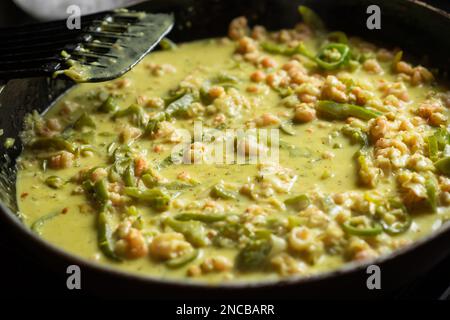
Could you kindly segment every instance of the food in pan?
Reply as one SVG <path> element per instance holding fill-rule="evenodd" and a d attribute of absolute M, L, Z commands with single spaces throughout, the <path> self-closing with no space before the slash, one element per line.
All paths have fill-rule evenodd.
<path fill-rule="evenodd" d="M 78 85 L 65 95 L 43 116 L 36 114 L 28 116 L 22 138 L 26 145 L 19 161 L 17 192 L 21 217 L 31 229 L 50 242 L 72 253 L 117 268 L 160 278 L 180 278 L 213 283 L 228 281 L 257 281 L 292 276 L 307 276 L 336 269 L 351 261 L 368 261 L 406 246 L 438 229 L 450 217 L 450 135 L 447 129 L 450 95 L 447 88 L 437 80 L 436 72 L 404 60 L 400 49 L 386 49 L 340 32 L 327 32 L 323 23 L 310 9 L 300 7 L 304 20 L 292 29 L 270 32 L 260 25 L 250 28 L 244 16 L 231 21 L 228 38 L 203 40 L 177 45 L 164 40 L 163 50 L 153 53 L 122 78 L 104 83 Z M 218 145 L 226 150 L 221 156 Z"/>

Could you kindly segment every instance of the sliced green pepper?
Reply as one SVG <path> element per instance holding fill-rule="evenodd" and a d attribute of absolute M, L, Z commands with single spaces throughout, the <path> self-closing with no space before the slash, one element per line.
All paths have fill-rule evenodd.
<path fill-rule="evenodd" d="M 196 184 L 190 184 L 184 183 L 177 181 L 173 181 L 168 183 L 163 184 L 164 188 L 165 188 L 168 190 L 181 190 L 188 189 L 196 186 L 194 185 Z"/>
<path fill-rule="evenodd" d="M 148 134 L 154 134 L 158 129 L 159 124 L 166 119 L 166 113 L 164 112 L 158 112 L 158 113 L 150 118 L 145 128 L 145 133 Z"/>
<path fill-rule="evenodd" d="M 225 220 L 226 219 L 226 215 L 222 214 L 209 214 L 189 213 L 182 213 L 176 216 L 175 215 L 175 219 L 181 221 L 188 221 L 192 220 L 199 221 L 207 223 L 211 223 Z"/>
<path fill-rule="evenodd" d="M 361 145 L 361 147 L 364 147 L 369 145 L 368 135 L 359 128 L 355 128 L 348 125 L 344 125 L 341 130 L 342 134 L 349 138 L 351 142 L 352 143 L 356 143 Z"/>
<path fill-rule="evenodd" d="M 397 63 L 401 61 L 403 56 L 403 50 L 402 52 L 401 50 L 396 53 L 392 62 L 392 70 L 395 71 L 396 71 L 397 65 Z"/>
<path fill-rule="evenodd" d="M 126 187 L 135 187 L 136 185 L 136 178 L 134 174 L 134 167 L 131 163 L 124 171 L 123 176 L 123 180 L 125 184 Z"/>
<path fill-rule="evenodd" d="M 236 266 L 240 269 L 246 271 L 261 269 L 264 267 L 272 248 L 272 243 L 270 238 L 253 239 L 239 252 L 236 258 Z"/>
<path fill-rule="evenodd" d="M 305 24 L 314 30 L 317 30 L 322 31 L 326 29 L 325 25 L 321 18 L 320 18 L 318 14 L 308 7 L 302 5 L 298 7 L 298 10 Z"/>
<path fill-rule="evenodd" d="M 108 191 L 106 179 L 103 179 L 96 182 L 93 187 L 94 192 L 94 196 L 96 200 L 99 204 L 104 204 L 108 201 L 109 197 L 109 193 Z"/>
<path fill-rule="evenodd" d="M 349 47 L 345 44 L 341 43 L 331 43 L 324 46 L 319 52 L 315 58 L 315 62 L 324 70 L 333 70 L 345 65 L 348 61 L 350 51 Z"/>
<path fill-rule="evenodd" d="M 426 179 L 425 184 L 427 195 L 427 201 L 433 213 L 437 212 L 438 200 L 438 186 L 436 181 L 434 177 L 430 177 Z"/>
<path fill-rule="evenodd" d="M 372 222 L 372 225 L 367 227 L 361 227 L 355 226 L 353 221 L 350 219 L 348 220 L 342 224 L 342 227 L 346 233 L 353 235 L 370 237 L 371 236 L 375 236 L 379 234 L 383 231 L 382 225 L 376 222 Z"/>
<path fill-rule="evenodd" d="M 327 38 L 336 43 L 348 44 L 348 38 L 347 36 L 344 32 L 340 31 L 336 31 L 328 33 Z"/>
<path fill-rule="evenodd" d="M 177 46 L 174 42 L 167 38 L 162 38 L 159 44 L 161 46 L 162 50 L 173 50 L 177 48 Z"/>
<path fill-rule="evenodd" d="M 166 266 L 173 269 L 174 268 L 179 268 L 193 261 L 197 258 L 199 254 L 199 250 L 194 249 L 194 250 L 179 257 L 172 259 L 171 259 L 166 262 Z"/>
<path fill-rule="evenodd" d="M 180 116 L 185 116 L 187 112 L 189 107 L 195 100 L 194 96 L 190 93 L 187 93 L 183 95 L 183 96 L 176 100 L 170 103 L 165 110 L 165 113 L 167 117 Z"/>
<path fill-rule="evenodd" d="M 147 124 L 145 114 L 145 112 L 142 107 L 136 104 L 131 104 L 128 108 L 121 110 L 118 111 L 114 113 L 113 118 L 114 120 L 118 118 L 125 117 L 131 115 L 135 115 L 137 118 L 138 123 L 137 124 L 141 127 L 145 127 Z"/>
<path fill-rule="evenodd" d="M 106 113 L 109 113 L 116 112 L 119 108 L 118 104 L 112 96 L 109 96 L 102 104 L 99 108 L 99 111 Z"/>
<path fill-rule="evenodd" d="M 263 50 L 269 53 L 282 55 L 289 56 L 293 55 L 297 53 L 297 48 L 295 47 L 287 47 L 287 46 L 271 42 L 263 42 L 262 41 L 261 46 Z"/>
<path fill-rule="evenodd" d="M 359 118 L 363 120 L 369 120 L 377 117 L 381 115 L 381 113 L 377 111 L 372 110 L 356 105 L 343 103 L 339 103 L 332 101 L 324 100 L 320 100 L 317 105 L 317 110 L 324 116 L 334 119 L 342 120 L 350 117 L 354 117 Z"/>
<path fill-rule="evenodd" d="M 200 247 L 208 245 L 210 241 L 209 240 L 206 228 L 204 226 L 201 222 L 197 221 L 179 221 L 172 218 L 167 218 L 164 223 L 174 230 L 183 234 L 189 242 L 196 246 Z"/>
<path fill-rule="evenodd" d="M 296 132 L 292 124 L 292 122 L 288 121 L 283 121 L 280 126 L 280 130 L 285 133 L 292 136 L 296 135 Z"/>
<path fill-rule="evenodd" d="M 445 175 L 449 176 L 450 174 L 450 157 L 444 157 L 435 162 L 434 165 L 439 172 Z"/>
<path fill-rule="evenodd" d="M 410 227 L 412 223 L 412 219 L 410 215 L 406 212 L 406 210 L 399 209 L 395 209 L 395 210 L 389 212 L 389 213 L 394 215 L 397 219 L 398 220 L 391 224 L 386 223 L 382 218 L 380 222 L 384 231 L 389 234 L 392 235 L 397 235 L 406 232 Z"/>
<path fill-rule="evenodd" d="M 97 238 L 99 247 L 103 254 L 107 257 L 113 260 L 120 261 L 121 259 L 115 254 L 114 249 L 114 242 L 112 238 L 112 231 L 109 220 L 108 215 L 105 211 L 101 211 L 98 215 L 97 224 L 97 230 L 98 234 Z"/>
<path fill-rule="evenodd" d="M 211 191 L 211 195 L 216 198 L 229 199 L 235 199 L 237 198 L 237 194 L 235 192 L 228 190 L 226 190 L 222 184 L 218 184 L 214 186 L 213 187 Z"/>
<path fill-rule="evenodd" d="M 96 128 L 96 126 L 95 122 L 92 117 L 85 112 L 77 119 L 77 120 L 74 124 L 74 128 L 77 130 L 81 130 L 82 128 L 87 127 Z"/>
<path fill-rule="evenodd" d="M 50 187 L 54 189 L 58 189 L 62 187 L 64 184 L 64 180 L 61 178 L 57 176 L 49 176 L 45 181 L 46 184 Z"/>
<path fill-rule="evenodd" d="M 141 190 L 135 187 L 126 187 L 124 191 L 126 195 L 139 200 L 144 201 L 150 204 L 150 206 L 156 210 L 161 211 L 167 210 L 169 206 L 171 198 L 169 194 L 162 188 L 156 188 Z"/>
<path fill-rule="evenodd" d="M 435 135 L 434 135 L 427 137 L 428 147 L 428 154 L 430 159 L 434 161 L 436 161 L 438 158 L 438 141 Z"/>
<path fill-rule="evenodd" d="M 31 230 L 39 235 L 41 235 L 42 234 L 41 229 L 45 223 L 52 219 L 61 214 L 60 212 L 54 212 L 56 213 L 51 213 L 43 216 L 37 219 L 31 226 Z"/>
<path fill-rule="evenodd" d="M 434 135 L 436 138 L 439 150 L 444 150 L 446 146 L 446 145 L 450 144 L 450 135 L 446 129 L 444 128 L 438 128 L 434 134 Z"/>
<path fill-rule="evenodd" d="M 68 141 L 58 137 L 51 137 L 49 138 L 38 138 L 32 141 L 30 145 L 31 148 L 36 149 L 46 149 L 65 150 L 74 153 L 76 152 L 76 148 L 74 144 L 73 144 Z"/>
<path fill-rule="evenodd" d="M 285 205 L 289 207 L 291 207 L 298 211 L 302 210 L 309 206 L 310 204 L 310 200 L 308 196 L 304 194 L 302 194 L 292 198 L 286 199 L 284 202 Z"/>

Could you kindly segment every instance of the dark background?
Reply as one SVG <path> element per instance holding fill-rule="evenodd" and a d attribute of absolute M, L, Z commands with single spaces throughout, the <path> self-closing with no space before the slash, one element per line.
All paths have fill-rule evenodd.
<path fill-rule="evenodd" d="M 44 267 L 41 262 L 33 258 L 33 252 L 27 252 L 26 248 L 21 248 L 9 234 L 5 227 L 0 224 L 0 289 L 8 296 L 14 298 L 21 298 L 25 297 L 32 298 L 70 298 L 83 299 L 91 297 L 91 294 L 82 290 L 67 291 L 66 283 L 65 270 L 58 272 L 51 272 Z M 431 272 L 422 276 L 412 283 L 395 292 L 386 293 L 386 298 L 407 299 L 411 298 L 418 299 L 439 299 L 450 285 L 450 257 Z M 0 0 L 0 27 L 17 25 L 33 21 L 10 0 Z M 423 0 L 434 6 L 450 12 L 450 0 Z"/>

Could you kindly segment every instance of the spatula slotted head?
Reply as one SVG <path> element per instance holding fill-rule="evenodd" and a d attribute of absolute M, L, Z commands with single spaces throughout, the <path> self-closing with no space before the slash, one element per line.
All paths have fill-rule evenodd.
<path fill-rule="evenodd" d="M 172 15 L 166 14 L 154 14 L 122 10 L 119 10 L 106 15 L 102 20 L 94 20 L 87 29 L 82 42 L 76 45 L 68 45 L 62 53 L 65 60 L 65 70 L 63 65 L 61 70 L 57 71 L 56 74 L 63 74 L 78 82 L 97 82 L 110 80 L 118 77 L 128 71 L 156 46 L 159 42 L 173 27 L 174 19 Z"/>

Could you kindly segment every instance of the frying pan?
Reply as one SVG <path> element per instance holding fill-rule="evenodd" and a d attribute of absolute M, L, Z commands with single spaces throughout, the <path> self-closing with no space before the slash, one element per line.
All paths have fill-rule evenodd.
<path fill-rule="evenodd" d="M 21 150 L 19 135 L 25 115 L 33 110 L 43 112 L 62 94 L 72 86 L 71 82 L 60 79 L 33 78 L 9 81 L 0 93 L 0 128 L 4 129 L 4 137 L 17 138 L 13 148 L 4 150 L 2 140 L 0 148 L 0 220 L 24 248 L 57 273 L 64 274 L 68 265 L 75 264 L 82 268 L 82 288 L 100 296 L 154 298 L 236 298 L 243 297 L 266 298 L 377 297 L 393 290 L 432 268 L 450 253 L 450 224 L 443 225 L 439 230 L 407 247 L 373 261 L 347 264 L 340 269 L 309 277 L 270 281 L 262 279 L 259 283 L 220 284 L 212 286 L 137 275 L 93 263 L 66 252 L 43 240 L 28 230 L 18 218 L 15 188 L 16 169 L 15 162 Z M 448 79 L 450 63 L 450 15 L 417 1 L 397 0 L 382 1 L 368 0 L 309 0 L 304 1 L 286 0 L 206 0 L 154 0 L 136 6 L 133 8 L 157 12 L 174 12 L 176 19 L 176 26 L 169 37 L 177 42 L 225 35 L 231 18 L 241 15 L 247 16 L 251 24 L 258 23 L 272 30 L 291 27 L 299 20 L 296 6 L 303 4 L 313 8 L 326 22 L 330 30 L 340 30 L 392 47 L 397 46 L 402 48 L 420 63 L 439 68 L 442 79 Z M 381 7 L 381 30 L 368 30 L 366 26 L 367 8 L 371 3 Z M 381 290 L 368 290 L 366 282 L 369 275 L 366 270 L 369 264 L 379 265 L 381 272 Z"/>

